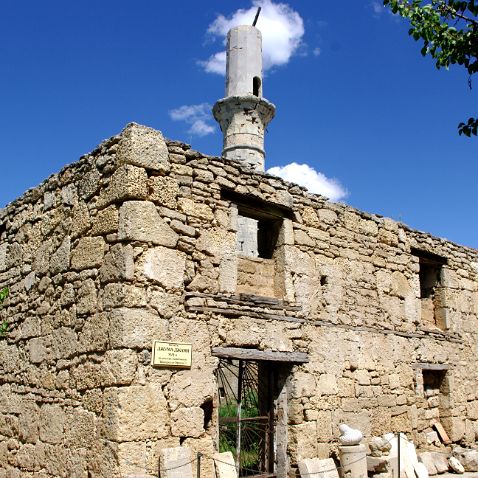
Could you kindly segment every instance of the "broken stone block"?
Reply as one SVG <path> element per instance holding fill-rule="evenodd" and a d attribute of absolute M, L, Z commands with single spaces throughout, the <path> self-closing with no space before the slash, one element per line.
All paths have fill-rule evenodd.
<path fill-rule="evenodd" d="M 371 456 L 376 457 L 388 454 L 391 448 L 391 445 L 389 441 L 382 437 L 373 437 L 370 442 L 369 445 Z"/>
<path fill-rule="evenodd" d="M 172 448 L 165 448 L 160 451 L 160 476 L 163 478 L 193 478 L 192 469 L 192 456 L 191 449 L 184 447 L 176 447 Z"/>
<path fill-rule="evenodd" d="M 391 464 L 391 458 L 388 456 L 383 457 L 383 456 L 378 457 L 374 456 L 367 456 L 367 470 L 375 475 L 375 474 L 388 472 L 392 469 Z"/>
<path fill-rule="evenodd" d="M 454 457 L 458 459 L 463 466 L 465 471 L 474 471 L 472 472 L 478 471 L 478 451 L 476 450 L 466 449 L 461 447 L 457 447 L 453 449 L 452 454 Z"/>
<path fill-rule="evenodd" d="M 437 470 L 438 474 L 444 473 L 448 471 L 448 458 L 446 454 L 438 452 L 432 452 L 432 455 L 435 466 Z"/>
<path fill-rule="evenodd" d="M 459 474 L 463 474 L 465 470 L 463 466 L 457 458 L 452 456 L 448 458 L 448 464 L 452 472 Z"/>
<path fill-rule="evenodd" d="M 234 459 L 232 452 L 228 451 L 228 452 L 219 453 L 215 453 L 213 456 L 217 478 L 237 478 L 238 476 Z"/>
<path fill-rule="evenodd" d="M 423 463 L 419 462 L 418 461 L 415 465 L 414 463 L 414 469 L 416 474 L 418 478 L 429 478 L 429 475 L 425 465 Z"/>
<path fill-rule="evenodd" d="M 425 466 L 429 475 L 432 476 L 437 474 L 438 472 L 431 452 L 424 452 L 419 454 L 419 459 Z"/>
<path fill-rule="evenodd" d="M 340 478 L 334 461 L 332 458 L 323 459 L 313 458 L 305 459 L 298 462 L 300 475 L 302 477 L 307 477 L 316 475 L 322 478 Z"/>
<path fill-rule="evenodd" d="M 415 459 L 414 447 L 413 444 L 409 442 L 405 434 L 400 433 L 400 447 L 401 451 L 400 468 L 400 476 L 402 474 L 408 478 L 415 478 L 415 475 L 413 463 Z M 390 433 L 383 436 L 389 441 L 391 446 L 390 456 L 396 459 L 393 461 L 394 473 L 396 476 L 398 465 L 398 437 Z"/>
<path fill-rule="evenodd" d="M 158 245 L 169 247 L 175 247 L 178 240 L 178 234 L 172 230 L 170 226 L 161 218 L 154 204 L 148 201 L 128 201 L 121 206 L 119 212 L 119 239 L 136 241 L 149 242 Z"/>
<path fill-rule="evenodd" d="M 438 445 L 440 444 L 440 440 L 436 431 L 434 431 L 426 433 L 426 439 L 428 444 L 433 444 Z"/>
<path fill-rule="evenodd" d="M 198 407 L 193 407 L 189 408 L 180 408 L 171 414 L 171 432 L 173 436 L 188 437 L 194 437 L 196 438 L 200 436 L 204 433 L 204 429 L 203 425 L 204 421 L 204 412 L 202 408 Z"/>

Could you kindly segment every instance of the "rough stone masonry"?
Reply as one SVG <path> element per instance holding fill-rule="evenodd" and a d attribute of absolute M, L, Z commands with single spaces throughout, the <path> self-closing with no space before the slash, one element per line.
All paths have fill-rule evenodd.
<path fill-rule="evenodd" d="M 334 203 L 294 185 L 231 160 L 205 156 L 181 143 L 164 140 L 160 132 L 132 123 L 125 130 L 6 207 L 0 214 L 0 285 L 11 289 L 0 318 L 10 321 L 10 330 L 0 343 L 0 477 L 103 477 L 158 476 L 158 458 L 162 449 L 181 445 L 203 453 L 202 476 L 212 477 L 211 458 L 218 449 L 218 362 L 224 355 L 273 364 L 280 377 L 274 400 L 274 467 L 277 477 L 295 476 L 298 461 L 305 458 L 328 458 L 337 449 L 338 424 L 345 422 L 363 431 L 366 440 L 387 432 L 405 431 L 418 445 L 424 444 L 435 420 L 441 423 L 454 443 L 474 444 L 478 430 L 477 348 L 478 312 L 478 253 L 387 219 Z M 151 366 L 151 347 L 154 339 L 193 344 L 191 369 L 158 368 Z M 251 224 L 257 224 L 257 241 L 244 253 L 237 238 L 250 234 Z"/>

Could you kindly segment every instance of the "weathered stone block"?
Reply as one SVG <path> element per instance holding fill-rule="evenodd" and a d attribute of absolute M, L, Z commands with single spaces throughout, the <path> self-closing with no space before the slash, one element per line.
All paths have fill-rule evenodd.
<path fill-rule="evenodd" d="M 148 250 L 145 255 L 143 267 L 144 275 L 168 289 L 175 289 L 179 288 L 183 285 L 186 263 L 186 256 L 182 252 L 164 247 L 157 247 Z"/>
<path fill-rule="evenodd" d="M 0 244 L 0 272 L 5 271 L 7 268 L 7 256 L 8 244 L 6 243 L 2 243 L 4 244 Z"/>
<path fill-rule="evenodd" d="M 192 465 L 191 467 L 192 457 L 191 449 L 184 447 L 177 447 L 175 448 L 165 448 L 160 451 L 160 476 L 166 478 L 193 478 Z"/>
<path fill-rule="evenodd" d="M 118 444 L 118 461 L 122 476 L 131 477 L 141 477 L 146 476 L 147 454 L 146 442 L 142 441 L 138 442 L 126 442 Z"/>
<path fill-rule="evenodd" d="M 81 238 L 76 246 L 73 250 L 71 256 L 71 267 L 76 270 L 79 270 L 99 267 L 102 263 L 104 255 L 105 246 L 105 242 L 103 238 L 98 236 L 86 237 Z"/>
<path fill-rule="evenodd" d="M 116 157 L 119 164 L 130 164 L 147 169 L 164 172 L 168 172 L 170 168 L 168 148 L 160 131 L 144 126 L 132 123 L 123 130 L 116 154 Z"/>
<path fill-rule="evenodd" d="M 78 190 L 80 197 L 87 200 L 97 192 L 99 188 L 100 184 L 101 175 L 96 168 L 93 168 L 84 175 L 78 186 Z"/>
<path fill-rule="evenodd" d="M 313 458 L 317 456 L 317 442 L 316 429 L 317 425 L 316 422 L 306 422 L 302 424 L 289 426 L 289 447 L 291 458 L 291 464 L 295 464 L 297 459 L 299 463 L 303 460 L 309 458 Z"/>
<path fill-rule="evenodd" d="M 39 408 L 34 401 L 28 400 L 23 403 L 22 406 L 21 412 L 18 418 L 19 439 L 27 443 L 36 443 L 39 437 L 39 427 L 40 425 Z"/>
<path fill-rule="evenodd" d="M 234 458 L 232 452 L 228 451 L 229 452 L 215 453 L 213 457 L 215 465 L 215 469 L 217 478 L 237 478 L 238 474 Z"/>
<path fill-rule="evenodd" d="M 138 355 L 134 350 L 124 349 L 119 350 L 111 350 L 106 352 L 105 357 L 105 367 L 110 373 L 113 379 L 110 384 L 121 385 L 126 385 L 132 383 L 136 375 L 138 364 Z"/>
<path fill-rule="evenodd" d="M 291 395 L 292 398 L 310 397 L 316 394 L 316 380 L 313 374 L 301 372 L 296 372 L 292 380 Z"/>
<path fill-rule="evenodd" d="M 99 211 L 94 219 L 91 232 L 92 235 L 97 235 L 99 236 L 117 232 L 118 230 L 118 222 L 119 218 L 117 206 L 112 205 Z"/>
<path fill-rule="evenodd" d="M 48 404 L 44 404 L 40 410 L 40 425 L 39 429 L 40 435 L 40 439 L 44 442 L 54 444 L 59 443 L 63 440 L 63 436 L 65 423 L 65 414 L 62 408 L 58 405 Z"/>
<path fill-rule="evenodd" d="M 455 447 L 452 451 L 452 455 L 459 460 L 459 461 L 463 466 L 465 471 L 470 472 L 474 472 L 478 471 L 478 451 L 473 449 L 468 449 L 460 447 Z"/>
<path fill-rule="evenodd" d="M 77 349 L 79 353 L 93 352 L 93 351 L 97 352 L 106 350 L 109 338 L 108 334 L 109 328 L 109 324 L 107 314 L 101 313 L 87 318 L 84 322 L 82 329 L 78 336 L 79 337 Z"/>
<path fill-rule="evenodd" d="M 321 442 L 327 443 L 332 441 L 334 437 L 332 427 L 332 416 L 330 411 L 319 411 L 316 418 L 317 426 L 317 440 Z"/>
<path fill-rule="evenodd" d="M 81 315 L 92 313 L 96 312 L 98 307 L 97 300 L 97 295 L 95 282 L 91 279 L 86 279 L 82 284 L 78 292 L 77 299 L 77 313 Z"/>
<path fill-rule="evenodd" d="M 57 250 L 52 254 L 50 262 L 50 268 L 52 273 L 55 274 L 66 271 L 70 264 L 70 250 L 71 244 L 69 235 L 67 236 Z"/>
<path fill-rule="evenodd" d="M 212 209 L 208 205 L 196 202 L 191 199 L 187 198 L 180 198 L 178 201 L 179 210 L 188 216 L 190 216 L 205 220 L 206 221 L 211 221 L 215 218 Z"/>
<path fill-rule="evenodd" d="M 174 436 L 187 437 L 199 437 L 204 433 L 204 429 L 203 425 L 204 421 L 204 412 L 202 408 L 198 407 L 193 407 L 189 408 L 179 408 L 171 414 L 171 432 Z"/>
<path fill-rule="evenodd" d="M 30 472 L 38 472 L 45 458 L 44 453 L 44 448 L 43 444 L 31 445 L 33 444 L 24 444 L 20 445 L 15 457 L 17 467 Z M 12 476 L 16 478 L 22 476 L 14 472 Z"/>
<path fill-rule="evenodd" d="M 88 208 L 86 204 L 81 202 L 77 206 L 73 207 L 71 215 L 72 220 L 71 225 L 71 237 L 76 238 L 87 233 L 90 228 L 91 224 Z"/>
<path fill-rule="evenodd" d="M 311 458 L 302 460 L 298 462 L 300 476 L 304 478 L 308 478 L 311 476 L 319 476 L 322 478 L 339 478 L 339 476 L 334 460 L 331 458 L 321 460 L 317 458 Z"/>
<path fill-rule="evenodd" d="M 449 468 L 447 456 L 443 453 L 437 452 L 432 452 L 432 458 L 438 474 L 447 473 Z"/>
<path fill-rule="evenodd" d="M 176 209 L 177 198 L 179 194 L 179 185 L 176 179 L 165 176 L 157 176 L 149 178 L 148 183 L 149 200 L 165 207 L 172 209 Z"/>
<path fill-rule="evenodd" d="M 132 348 L 150 348 L 153 340 L 159 337 L 164 337 L 167 329 L 167 322 L 156 314 L 146 310 L 129 308 L 122 308 L 113 310 L 109 314 L 109 334 L 110 346 L 113 348 L 127 347 Z"/>
<path fill-rule="evenodd" d="M 100 280 L 103 282 L 114 282 L 122 279 L 126 280 L 130 280 L 134 278 L 134 266 L 133 247 L 129 244 L 125 246 L 118 244 L 114 244 L 105 256 L 103 264 L 100 269 Z"/>
<path fill-rule="evenodd" d="M 77 349 L 77 336 L 74 330 L 68 327 L 61 327 L 52 331 L 51 350 L 52 356 L 57 359 L 67 358 L 72 356 L 76 353 Z"/>
<path fill-rule="evenodd" d="M 106 285 L 103 289 L 102 300 L 104 309 L 108 310 L 112 308 L 125 307 L 144 307 L 147 303 L 147 296 L 146 291 L 143 287 L 139 287 L 134 285 L 121 283 L 111 283 Z"/>
<path fill-rule="evenodd" d="M 42 362 L 48 358 L 49 354 L 48 348 L 50 344 L 49 339 L 44 337 L 39 338 L 34 338 L 29 341 L 29 347 L 28 347 L 30 359 L 32 363 L 37 364 Z"/>
<path fill-rule="evenodd" d="M 77 449 L 86 448 L 90 448 L 96 439 L 95 428 L 95 414 L 80 408 L 75 408 L 66 414 L 64 439 L 70 448 Z"/>
<path fill-rule="evenodd" d="M 141 200 L 147 198 L 147 174 L 145 169 L 130 165 L 122 165 L 113 174 L 107 188 L 101 191 L 100 195 L 97 202 L 98 208 L 103 208 L 112 203 L 120 202 L 126 200 Z"/>
<path fill-rule="evenodd" d="M 321 374 L 317 384 L 317 388 L 318 392 L 322 395 L 333 395 L 337 393 L 337 385 L 336 376 L 332 374 Z"/>
<path fill-rule="evenodd" d="M 155 206 L 152 202 L 144 201 L 127 201 L 121 207 L 119 213 L 119 240 L 129 240 L 147 242 L 168 247 L 176 247 L 178 236 L 170 227 L 159 215 Z"/>
<path fill-rule="evenodd" d="M 104 415 L 109 424 L 106 433 L 108 438 L 120 442 L 165 438 L 169 433 L 169 419 L 168 406 L 162 390 L 161 384 L 155 383 L 148 383 L 144 386 L 136 385 L 120 388 L 111 388 L 105 391 Z"/>
<path fill-rule="evenodd" d="M 211 401 L 217 392 L 216 384 L 214 379 L 209 373 L 196 370 L 192 371 L 183 371 L 175 373 L 171 379 L 169 385 L 169 408 L 174 411 L 180 407 L 190 408 L 195 407 L 199 407 L 208 401 Z"/>
<path fill-rule="evenodd" d="M 424 464 L 430 476 L 436 475 L 438 473 L 435 464 L 432 453 L 428 452 L 423 452 L 419 454 L 418 453 L 418 457 L 420 461 L 420 462 Z"/>

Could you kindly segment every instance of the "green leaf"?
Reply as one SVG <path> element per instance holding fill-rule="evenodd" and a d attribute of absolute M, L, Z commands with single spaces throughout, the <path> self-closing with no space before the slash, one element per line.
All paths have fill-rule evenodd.
<path fill-rule="evenodd" d="M 0 304 L 2 304 L 4 300 L 8 297 L 9 293 L 9 291 L 8 287 L 4 287 L 4 288 L 0 290 Z"/>

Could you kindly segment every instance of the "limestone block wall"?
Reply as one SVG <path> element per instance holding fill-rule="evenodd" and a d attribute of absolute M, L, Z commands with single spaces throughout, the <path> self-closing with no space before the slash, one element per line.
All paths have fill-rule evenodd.
<path fill-rule="evenodd" d="M 263 173 L 243 169 L 233 161 L 206 156 L 179 142 L 165 141 L 157 130 L 131 124 L 124 131 L 4 209 L 0 216 L 0 286 L 9 285 L 11 292 L 2 314 L 11 321 L 11 331 L 0 343 L 0 476 L 55 476 L 82 477 L 157 476 L 159 449 L 182 445 L 203 453 L 203 476 L 212 472 L 210 457 L 217 446 L 217 359 L 211 352 L 214 346 L 308 353 L 309 363 L 283 367 L 285 386 L 281 393 L 281 420 L 284 427 L 277 442 L 281 477 L 302 458 L 330 455 L 335 449 L 341 421 L 362 429 L 366 438 L 391 431 L 406 431 L 419 445 L 435 419 L 439 419 L 454 442 L 473 443 L 478 429 L 476 334 L 478 323 L 478 252 L 411 230 L 404 225 L 308 194 L 304 189 Z M 258 219 L 270 221 L 277 229 L 272 258 L 257 260 L 261 279 L 274 273 L 274 281 L 260 281 L 254 290 L 254 260 L 243 261 L 236 247 L 237 207 L 258 211 Z M 422 320 L 418 250 L 447 259 L 440 272 L 440 298 L 447 325 L 442 329 Z M 192 369 L 153 368 L 150 364 L 152 340 L 193 343 Z M 424 378 L 435 372 L 441 377 L 440 393 L 425 393 Z M 251 299 L 250 294 L 266 296 L 268 300 Z"/>

